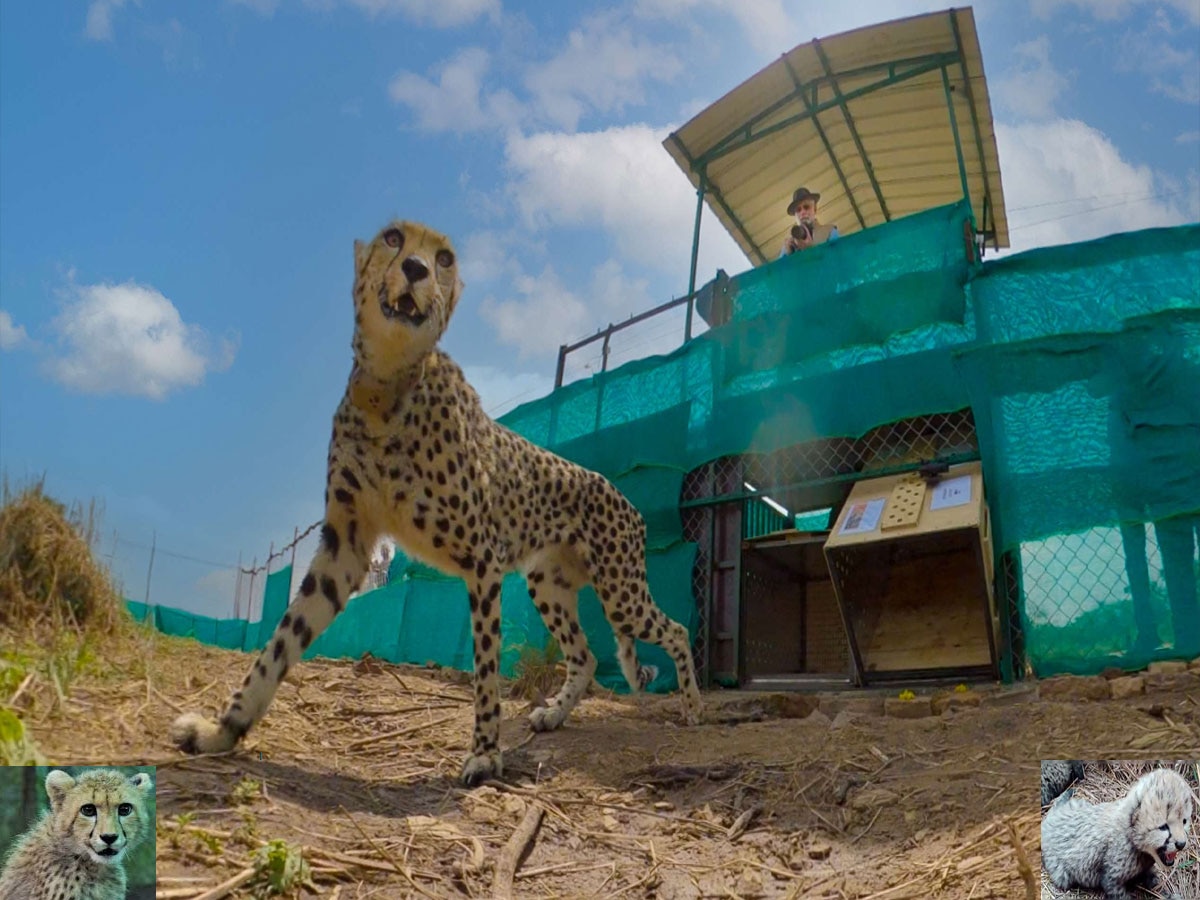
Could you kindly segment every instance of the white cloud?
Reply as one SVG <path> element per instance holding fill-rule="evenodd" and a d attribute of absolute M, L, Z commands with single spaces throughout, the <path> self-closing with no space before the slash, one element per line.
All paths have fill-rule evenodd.
<path fill-rule="evenodd" d="M 530 68 L 524 82 L 534 99 L 534 108 L 540 116 L 568 130 L 575 130 L 580 119 L 590 110 L 602 112 L 620 112 L 628 105 L 639 105 L 645 102 L 644 83 L 648 80 L 669 81 L 683 70 L 683 64 L 666 46 L 655 44 L 611 14 L 590 17 L 578 28 L 569 33 L 565 46 L 554 58 Z"/>
<path fill-rule="evenodd" d="M 781 36 L 794 32 L 795 26 L 784 9 L 782 0 L 757 0 L 750 2 L 743 0 L 635 0 L 634 13 L 647 18 L 662 19 L 673 23 L 686 22 L 698 10 L 707 9 L 730 16 L 738 23 L 746 40 L 758 51 L 765 55 L 774 56 L 791 47 L 781 46 Z"/>
<path fill-rule="evenodd" d="M 441 27 L 452 27 L 465 25 L 485 16 L 494 20 L 498 18 L 501 7 L 500 0 L 346 0 L 352 5 L 362 10 L 372 17 L 387 14 L 397 14 L 417 23 Z"/>
<path fill-rule="evenodd" d="M 261 15 L 269 17 L 274 13 L 279 4 L 279 0 L 231 0 L 231 2 L 248 7 Z"/>
<path fill-rule="evenodd" d="M 93 0 L 88 7 L 85 28 L 85 34 L 88 39 L 99 41 L 109 41 L 113 39 L 112 19 L 114 11 L 119 9 L 125 5 L 126 0 Z"/>
<path fill-rule="evenodd" d="M 1042 123 L 996 124 L 996 138 L 1004 174 L 1004 190 L 1013 251 L 1090 239 L 1117 232 L 1180 224 L 1188 220 L 1184 205 L 1168 195 L 1177 193 L 1148 167 L 1127 162 L 1106 135 L 1078 120 L 1061 119 Z"/>
<path fill-rule="evenodd" d="M 561 345 L 575 342 L 610 324 L 617 324 L 664 301 L 653 296 L 647 279 L 627 274 L 620 261 L 609 259 L 595 267 L 579 291 L 569 290 L 556 270 L 548 264 L 538 276 L 518 272 L 511 280 L 514 297 L 498 301 L 494 295 L 486 297 L 480 309 L 481 316 L 493 325 L 501 342 L 517 348 L 522 359 L 553 354 Z M 673 349 L 682 339 L 683 327 L 665 326 L 670 335 L 658 334 L 665 329 L 662 320 L 655 318 L 650 324 L 621 333 L 620 339 L 614 338 L 613 350 L 624 349 L 631 341 L 644 346 L 642 355 Z M 598 357 L 602 347 L 597 344 L 583 355 Z"/>
<path fill-rule="evenodd" d="M 569 226 L 602 227 L 613 239 L 617 256 L 678 276 L 682 288 L 686 288 L 696 197 L 694 189 L 661 145 L 670 128 L 656 129 L 646 125 L 631 125 L 575 134 L 556 132 L 511 136 L 506 145 L 506 163 L 513 179 L 508 187 L 527 226 L 534 229 Z M 732 239 L 706 209 L 697 279 L 702 284 L 721 266 L 734 273 L 747 267 L 747 261 Z"/>
<path fill-rule="evenodd" d="M 26 343 L 29 339 L 24 327 L 16 325 L 8 312 L 0 310 L 0 350 L 12 350 Z"/>
<path fill-rule="evenodd" d="M 486 296 L 480 308 L 480 315 L 494 326 L 501 342 L 517 348 L 521 359 L 557 351 L 560 345 L 582 334 L 592 317 L 583 298 L 568 289 L 553 267 L 547 265 L 539 275 L 518 274 L 512 281 L 512 289 L 518 297 L 497 301 L 493 295 Z"/>
<path fill-rule="evenodd" d="M 1175 137 L 1175 143 L 1180 144 L 1187 144 L 1200 142 L 1200 130 L 1192 130 L 1182 132 Z"/>
<path fill-rule="evenodd" d="M 1197 53 L 1198 38 L 1195 28 L 1178 28 L 1170 15 L 1162 8 L 1158 8 L 1141 29 L 1120 34 L 1114 41 L 1120 52 L 1112 54 L 1117 71 L 1122 73 L 1137 72 L 1148 76 L 1150 89 L 1171 99 L 1193 106 L 1200 103 L 1200 57 Z"/>
<path fill-rule="evenodd" d="M 1127 18 L 1137 7 L 1148 6 L 1157 8 L 1170 7 L 1182 14 L 1194 24 L 1200 24 L 1200 4 L 1195 0 L 1030 0 L 1031 9 L 1035 15 L 1041 18 L 1047 18 L 1057 10 L 1064 7 L 1074 7 L 1101 20 L 1112 21 Z"/>
<path fill-rule="evenodd" d="M 1013 49 L 1014 62 L 1011 68 L 993 84 L 992 93 L 998 104 L 1016 118 L 1041 119 L 1052 118 L 1056 115 L 1055 104 L 1072 80 L 1056 68 L 1050 60 L 1050 40 L 1045 34 L 1034 40 L 1016 45 Z"/>
<path fill-rule="evenodd" d="M 436 82 L 410 72 L 401 72 L 394 77 L 389 85 L 389 94 L 393 101 L 409 106 L 417 117 L 419 127 L 429 131 L 448 131 L 463 133 L 488 128 L 505 127 L 515 123 L 521 115 L 520 105 L 508 91 L 502 90 L 485 94 L 483 90 L 484 79 L 490 65 L 490 57 L 487 51 L 476 46 L 462 49 L 436 69 Z"/>
<path fill-rule="evenodd" d="M 799 43 L 899 18 L 947 9 L 945 0 L 857 0 L 839 3 L 790 3 L 781 0 L 635 0 L 634 13 L 649 18 L 662 19 L 677 27 L 693 18 L 697 12 L 708 11 L 734 19 L 741 31 L 742 36 L 758 56 L 744 74 L 748 75 L 756 68 L 773 60 Z M 979 0 L 975 5 L 976 17 L 982 18 L 991 0 Z M 1002 7 L 1006 12 L 1010 6 L 1006 2 Z"/>
<path fill-rule="evenodd" d="M 489 416 L 496 418 L 522 404 L 547 395 L 553 387 L 553 376 L 539 372 L 513 372 L 509 369 L 485 365 L 464 366 L 464 372 L 469 382 L 480 395 L 482 406 Z"/>
<path fill-rule="evenodd" d="M 173 390 L 200 384 L 208 371 L 222 371 L 232 364 L 237 342 L 223 338 L 214 345 L 202 328 L 184 322 L 175 306 L 157 290 L 130 281 L 123 284 L 71 285 L 65 307 L 52 323 L 60 351 L 45 362 L 49 375 L 71 389 L 89 393 L 120 393 L 161 399 Z"/>
<path fill-rule="evenodd" d="M 458 256 L 462 280 L 467 287 L 474 288 L 493 283 L 498 280 L 511 278 L 521 273 L 520 256 L 526 251 L 517 235 L 510 231 L 498 231 L 487 230 L 470 233 L 458 247 Z"/>

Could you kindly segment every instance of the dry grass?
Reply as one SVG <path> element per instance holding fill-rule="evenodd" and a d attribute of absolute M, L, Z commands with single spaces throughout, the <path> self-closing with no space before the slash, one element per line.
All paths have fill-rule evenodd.
<path fill-rule="evenodd" d="M 1097 761 L 1084 761 L 1084 778 L 1075 787 L 1073 796 L 1094 804 L 1119 800 L 1125 796 L 1136 781 L 1155 768 L 1169 768 L 1178 772 L 1190 785 L 1195 795 L 1200 787 L 1200 763 L 1194 760 L 1101 760 Z M 1200 857 L 1193 841 L 1179 855 L 1174 866 L 1168 873 L 1159 865 L 1156 869 L 1161 879 L 1155 893 L 1144 892 L 1141 896 L 1195 898 L 1200 897 Z M 1042 876 L 1042 900 L 1092 900 L 1099 895 L 1094 892 L 1077 890 L 1060 891 L 1051 884 L 1043 871 Z"/>
<path fill-rule="evenodd" d="M 98 511 L 94 501 L 86 507 L 78 503 L 69 508 L 46 495 L 41 480 L 13 494 L 6 480 L 0 490 L 0 626 L 24 632 L 60 631 L 65 626 L 109 633 L 123 618 L 123 604 L 107 570 L 94 560 L 90 547 L 98 526 Z"/>
<path fill-rule="evenodd" d="M 561 649 L 553 636 L 549 636 L 543 649 L 527 646 L 521 649 L 520 656 L 514 666 L 514 678 L 510 686 L 509 695 L 511 699 L 525 699 L 536 703 L 541 702 L 554 691 L 556 684 L 560 682 L 565 671 L 560 672 L 562 657 Z"/>

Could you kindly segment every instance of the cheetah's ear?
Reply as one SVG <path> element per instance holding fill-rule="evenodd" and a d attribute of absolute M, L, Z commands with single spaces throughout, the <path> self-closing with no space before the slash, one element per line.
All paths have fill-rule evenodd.
<path fill-rule="evenodd" d="M 367 257 L 366 246 L 362 241 L 356 239 L 354 242 L 354 251 L 355 273 L 356 277 L 361 273 L 365 265 Z"/>
<path fill-rule="evenodd" d="M 52 770 L 46 777 L 45 786 L 53 809 L 57 810 L 61 805 L 70 789 L 76 784 L 75 779 L 63 770 Z"/>
<path fill-rule="evenodd" d="M 142 792 L 147 793 L 153 791 L 153 784 L 148 774 L 144 773 L 137 773 L 129 778 L 129 783 Z"/>

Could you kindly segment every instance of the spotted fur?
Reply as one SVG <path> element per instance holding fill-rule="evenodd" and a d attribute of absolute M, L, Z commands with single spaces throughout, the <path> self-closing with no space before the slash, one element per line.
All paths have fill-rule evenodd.
<path fill-rule="evenodd" d="M 1191 788 L 1179 774 L 1169 769 L 1158 769 L 1143 776 L 1121 800 L 1093 805 L 1066 792 L 1047 812 L 1041 824 L 1041 860 L 1051 882 L 1062 891 L 1077 888 L 1100 890 L 1106 900 L 1135 900 L 1131 888 L 1156 886 L 1155 862 L 1168 868 L 1174 864 L 1176 854 L 1186 845 L 1193 804 Z"/>
<path fill-rule="evenodd" d="M 44 781 L 51 809 L 14 845 L 0 879 L 0 898 L 7 900 L 125 900 L 126 878 L 122 863 L 127 853 L 153 833 L 154 819 L 147 811 L 146 800 L 154 789 L 150 777 L 142 772 L 128 777 L 115 770 L 90 770 L 75 778 L 61 770 L 50 771 Z"/>
<path fill-rule="evenodd" d="M 534 730 L 557 729 L 585 692 L 597 665 L 578 622 L 577 593 L 584 584 L 593 584 L 616 635 L 620 669 L 633 690 L 643 687 L 653 674 L 636 663 L 635 638 L 664 646 L 676 664 L 686 722 L 698 722 L 701 706 L 686 628 L 668 618 L 653 602 L 646 584 L 644 522 L 634 506 L 606 479 L 534 445 L 490 419 L 458 366 L 436 346 L 463 291 L 454 250 L 448 238 L 417 223 L 396 221 L 366 244 L 356 242 L 354 366 L 335 419 L 329 457 L 322 542 L 295 600 L 216 723 L 190 713 L 172 724 L 172 740 L 189 753 L 229 750 L 266 711 L 282 678 L 346 603 L 367 572 L 371 550 L 381 536 L 392 536 L 408 554 L 467 581 L 474 639 L 475 722 L 472 749 L 461 774 L 469 786 L 501 774 L 499 658 L 501 580 L 513 568 L 524 573 L 530 595 L 566 658 L 567 676 L 559 693 L 529 715 Z"/>
<path fill-rule="evenodd" d="M 1082 779 L 1084 772 L 1082 762 L 1077 760 L 1041 760 L 1041 802 L 1044 807 L 1065 791 L 1067 787 L 1075 781 Z"/>

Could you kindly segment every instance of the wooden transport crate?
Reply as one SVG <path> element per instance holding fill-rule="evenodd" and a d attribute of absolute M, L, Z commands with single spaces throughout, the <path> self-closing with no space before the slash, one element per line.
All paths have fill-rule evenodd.
<path fill-rule="evenodd" d="M 993 593 L 993 555 L 989 515 L 983 488 L 981 465 L 976 462 L 954 466 L 936 483 L 927 485 L 911 475 L 883 477 L 856 483 L 823 548 L 837 599 L 847 629 L 856 680 L 860 683 L 937 678 L 996 676 L 999 625 Z"/>

